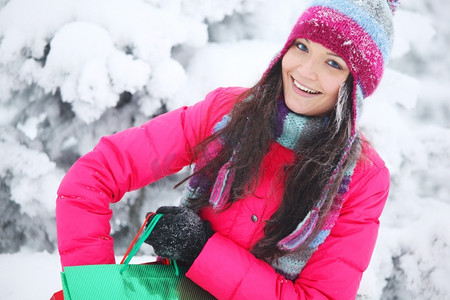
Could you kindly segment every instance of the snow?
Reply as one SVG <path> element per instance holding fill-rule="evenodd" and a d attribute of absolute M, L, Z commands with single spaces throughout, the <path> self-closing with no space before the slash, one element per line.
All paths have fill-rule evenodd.
<path fill-rule="evenodd" d="M 2 282 L 0 293 L 0 299 L 6 300 L 49 299 L 57 291 L 61 290 L 61 276 L 60 278 L 61 266 L 59 260 L 59 256 L 45 252 L 40 253 L 26 252 L 15 254 L 4 254 L 0 255 L 0 264 L 2 267 L 0 274 L 0 282 Z M 132 259 L 130 263 L 136 264 L 155 261 L 155 256 L 144 255 Z M 123 257 L 116 257 L 116 261 L 120 262 Z"/>
<path fill-rule="evenodd" d="M 306 1 L 244 0 L 66 0 L 0 0 L 0 174 L 0 266 L 0 299 L 47 299 L 61 287 L 54 215 L 56 191 L 65 172 L 79 156 L 91 150 L 101 137 L 142 123 L 161 112 L 197 102 L 215 87 L 238 85 L 249 86 L 255 83 L 284 44 L 292 25 L 305 5 Z M 370 266 L 364 274 L 357 299 L 449 299 L 450 248 L 450 155 L 450 57 L 445 53 L 450 44 L 449 2 L 445 0 L 411 0 L 404 2 L 396 14 L 394 26 L 396 39 L 389 64 L 379 88 L 365 103 L 360 122 L 361 129 L 386 162 L 392 175 L 391 192 L 381 219 L 379 237 Z M 117 256 L 123 254 L 145 213 L 163 205 L 176 204 L 182 192 L 171 188 L 184 174 L 179 174 L 127 195 L 112 207 L 115 213 L 111 223 Z M 142 249 L 136 262 L 153 260 L 150 250 Z"/>
<path fill-rule="evenodd" d="M 242 41 L 238 42 L 211 43 L 200 49 L 193 55 L 187 68 L 189 75 L 185 83 L 181 85 L 178 93 L 176 93 L 169 103 L 171 109 L 184 104 L 192 104 L 203 98 L 208 92 L 216 88 L 219 84 L 222 86 L 250 86 L 256 83 L 268 66 L 275 53 L 280 50 L 280 45 L 275 43 L 256 41 Z"/>
<path fill-rule="evenodd" d="M 46 253 L 19 253 L 17 254 L 4 254 L 0 255 L 0 261 L 2 268 L 0 275 L 0 280 L 2 283 L 0 293 L 0 298 L 5 300 L 20 299 L 49 299 L 54 292 L 61 289 L 60 276 L 61 267 L 57 255 Z"/>

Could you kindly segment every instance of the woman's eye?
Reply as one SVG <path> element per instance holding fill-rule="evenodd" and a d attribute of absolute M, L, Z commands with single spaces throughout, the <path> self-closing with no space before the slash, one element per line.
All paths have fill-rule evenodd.
<path fill-rule="evenodd" d="M 308 52 L 308 49 L 306 45 L 300 42 L 299 41 L 296 45 L 298 49 L 302 50 L 300 51 Z"/>
<path fill-rule="evenodd" d="M 328 64 L 332 67 L 338 69 L 342 69 L 341 65 L 336 62 L 337 61 L 331 60 L 327 62 L 329 63 Z"/>

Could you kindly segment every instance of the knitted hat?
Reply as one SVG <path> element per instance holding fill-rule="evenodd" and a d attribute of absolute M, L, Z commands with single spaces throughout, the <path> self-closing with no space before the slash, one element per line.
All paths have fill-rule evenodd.
<path fill-rule="evenodd" d="M 313 0 L 311 4 L 300 17 L 294 27 L 282 51 L 275 57 L 270 66 L 271 67 L 281 59 L 297 38 L 304 38 L 319 43 L 344 59 L 354 79 L 353 94 L 353 108 L 354 112 L 353 133 L 356 132 L 356 119 L 358 115 L 358 109 L 361 105 L 362 100 L 373 93 L 380 81 L 392 47 L 393 35 L 392 15 L 399 5 L 399 0 Z"/>

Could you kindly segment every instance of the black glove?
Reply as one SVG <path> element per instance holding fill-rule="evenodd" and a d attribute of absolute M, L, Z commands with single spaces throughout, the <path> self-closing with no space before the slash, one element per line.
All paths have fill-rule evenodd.
<path fill-rule="evenodd" d="M 155 213 L 163 215 L 157 223 L 149 237 L 144 242 L 153 246 L 155 252 L 158 256 L 182 261 L 191 265 L 200 253 L 207 241 L 214 233 L 208 221 L 203 221 L 195 212 L 190 209 L 185 207 L 167 206 L 159 208 Z M 148 226 L 151 219 L 147 223 Z"/>

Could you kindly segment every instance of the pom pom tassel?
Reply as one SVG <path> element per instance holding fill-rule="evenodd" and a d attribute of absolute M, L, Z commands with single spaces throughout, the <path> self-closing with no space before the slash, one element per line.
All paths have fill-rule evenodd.
<path fill-rule="evenodd" d="M 397 10 L 400 5 L 400 0 L 387 0 L 389 6 L 392 12 L 393 15 Z"/>

